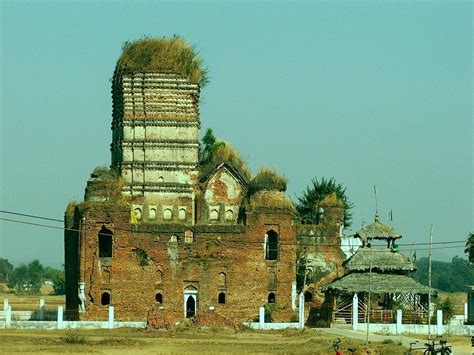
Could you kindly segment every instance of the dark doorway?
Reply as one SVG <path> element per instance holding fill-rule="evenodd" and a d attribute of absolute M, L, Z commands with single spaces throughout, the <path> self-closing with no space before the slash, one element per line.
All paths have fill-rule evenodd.
<path fill-rule="evenodd" d="M 276 298 L 275 293 L 271 292 L 270 294 L 269 292 L 268 299 L 268 303 L 271 304 L 275 303 L 276 302 Z"/>
<path fill-rule="evenodd" d="M 195 300 L 193 296 L 189 296 L 187 299 L 186 304 L 186 317 L 189 318 L 194 317 L 196 312 L 196 304 Z"/>
<path fill-rule="evenodd" d="M 224 304 L 226 303 L 225 294 L 226 293 L 221 292 L 220 294 L 219 292 L 218 299 L 218 303 L 220 304 Z"/>

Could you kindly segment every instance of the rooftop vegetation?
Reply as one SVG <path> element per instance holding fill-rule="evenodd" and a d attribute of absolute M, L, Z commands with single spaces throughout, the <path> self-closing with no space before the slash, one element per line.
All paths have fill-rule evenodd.
<path fill-rule="evenodd" d="M 311 183 L 302 194 L 303 195 L 297 197 L 298 199 L 297 204 L 296 202 L 297 213 L 302 222 L 306 224 L 316 224 L 320 223 L 320 215 L 318 212 L 318 207 L 325 198 L 331 195 L 335 194 L 337 199 L 341 200 L 344 208 L 344 227 L 350 227 L 352 220 L 352 215 L 351 210 L 354 205 L 348 198 L 346 192 L 346 187 L 341 184 L 336 182 L 334 178 L 327 179 L 323 177 L 320 180 L 316 178 L 312 179 Z M 330 197 L 333 199 L 334 195 Z"/>
<path fill-rule="evenodd" d="M 286 177 L 278 174 L 275 169 L 267 167 L 262 167 L 255 177 L 251 180 L 249 184 L 248 191 L 249 196 L 259 191 L 264 190 L 269 190 L 286 191 L 287 187 L 287 181 Z"/>
<path fill-rule="evenodd" d="M 208 128 L 202 140 L 200 148 L 200 165 L 203 167 L 224 161 L 230 164 L 235 168 L 249 181 L 251 177 L 251 173 L 245 161 L 240 156 L 238 153 L 228 142 L 217 140 L 214 135 L 212 129 Z"/>
<path fill-rule="evenodd" d="M 171 38 L 156 38 L 148 37 L 138 40 L 130 42 L 125 42 L 122 49 L 122 53 L 116 64 L 116 71 L 124 73 L 160 72 L 178 74 L 186 78 L 195 84 L 198 84 L 202 87 L 209 83 L 208 69 L 204 65 L 203 61 L 198 55 L 196 48 L 188 43 L 185 39 L 175 35 Z"/>

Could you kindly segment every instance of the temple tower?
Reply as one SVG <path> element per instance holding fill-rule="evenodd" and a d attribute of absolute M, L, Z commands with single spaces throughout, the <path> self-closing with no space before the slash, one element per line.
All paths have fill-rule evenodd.
<path fill-rule="evenodd" d="M 176 222 L 190 224 L 194 223 L 194 205 L 195 195 L 193 186 L 197 178 L 199 127 L 200 129 L 199 106 L 200 82 L 178 68 L 167 67 L 166 62 L 176 63 L 174 56 L 181 55 L 183 50 L 194 55 L 191 48 L 181 39 L 176 38 L 169 40 L 142 40 L 124 47 L 124 51 L 116 66 L 112 86 L 113 112 L 111 153 L 112 157 L 112 168 L 116 170 L 123 179 L 123 193 L 132 197 L 133 207 L 138 218 L 150 223 Z M 190 57 L 191 62 L 197 59 Z"/>

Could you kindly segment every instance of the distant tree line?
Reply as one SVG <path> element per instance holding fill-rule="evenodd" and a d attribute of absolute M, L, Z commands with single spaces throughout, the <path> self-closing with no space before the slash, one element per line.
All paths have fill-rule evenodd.
<path fill-rule="evenodd" d="M 0 258 L 0 283 L 6 283 L 10 289 L 14 289 L 17 293 L 30 293 L 34 294 L 39 293 L 41 287 L 45 281 L 51 281 L 53 284 L 54 294 L 60 295 L 65 293 L 65 288 L 64 271 L 53 268 L 48 266 L 44 267 L 38 260 L 34 260 L 26 264 L 22 264 L 15 268 L 7 259 Z"/>
<path fill-rule="evenodd" d="M 466 292 L 465 285 L 474 285 L 474 268 L 467 259 L 456 256 L 450 262 L 436 261 L 432 260 L 432 287 L 447 292 Z M 416 261 L 417 271 L 410 276 L 424 285 L 428 285 L 428 278 L 429 260 L 426 256 Z"/>

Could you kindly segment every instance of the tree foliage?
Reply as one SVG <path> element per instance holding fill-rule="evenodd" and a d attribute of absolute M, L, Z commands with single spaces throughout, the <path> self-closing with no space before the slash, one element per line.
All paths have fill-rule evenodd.
<path fill-rule="evenodd" d="M 474 284 L 474 269 L 467 260 L 456 255 L 451 262 L 436 261 L 432 261 L 432 287 L 447 292 L 461 292 L 465 291 L 465 286 L 468 285 Z M 428 285 L 428 278 L 429 260 L 426 256 L 416 261 L 417 271 L 410 276 L 424 285 Z"/>
<path fill-rule="evenodd" d="M 337 198 L 342 201 L 344 208 L 344 227 L 350 227 L 352 219 L 351 209 L 353 208 L 353 203 L 350 202 L 346 194 L 346 188 L 341 184 L 336 183 L 334 178 L 327 179 L 323 177 L 319 180 L 318 178 L 313 178 L 310 184 L 302 194 L 303 195 L 297 197 L 298 201 L 296 205 L 298 215 L 303 223 L 312 223 L 316 224 L 320 222 L 320 218 L 317 209 L 318 204 L 326 197 L 334 193 L 336 194 Z"/>
<path fill-rule="evenodd" d="M 251 173 L 247 166 L 246 162 L 242 159 L 235 149 L 227 142 L 216 139 L 213 133 L 212 129 L 208 128 L 201 142 L 199 150 L 199 161 L 201 166 L 204 167 L 208 164 L 223 161 L 225 161 L 240 171 L 240 172 L 245 178 L 250 179 L 251 177 Z"/>
<path fill-rule="evenodd" d="M 468 238 L 466 245 L 465 253 L 467 253 L 470 262 L 474 262 L 474 233 L 472 232 L 471 232 Z"/>
<path fill-rule="evenodd" d="M 13 270 L 13 268 L 12 264 L 9 263 L 7 259 L 0 258 L 0 282 L 8 282 L 8 280 Z"/>
<path fill-rule="evenodd" d="M 46 280 L 53 281 L 54 294 L 64 294 L 65 292 L 64 272 L 60 270 L 50 267 L 44 267 L 38 260 L 34 260 L 26 264 L 22 264 L 11 271 L 8 280 L 8 286 L 15 289 L 17 292 L 24 293 L 30 293 L 34 294 L 39 293 L 41 287 Z"/>

